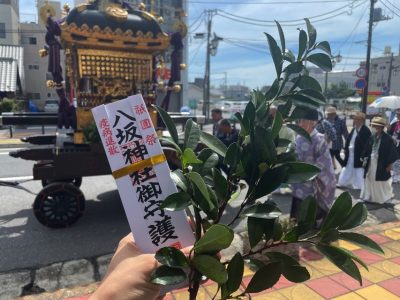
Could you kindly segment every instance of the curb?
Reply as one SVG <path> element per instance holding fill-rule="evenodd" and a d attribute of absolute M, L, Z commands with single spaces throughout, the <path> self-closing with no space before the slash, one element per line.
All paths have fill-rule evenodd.
<path fill-rule="evenodd" d="M 108 265 L 111 260 L 113 254 L 104 255 L 92 258 L 87 258 L 63 262 L 58 262 L 36 269 L 31 269 L 15 270 L 8 272 L 0 273 L 0 299 L 12 299 L 23 296 L 57 291 L 69 287 L 88 285 L 100 281 L 106 273 Z"/>
<path fill-rule="evenodd" d="M 0 149 L 11 148 L 30 148 L 34 146 L 34 145 L 20 141 L 19 139 L 8 139 L 6 140 L 0 139 Z"/>

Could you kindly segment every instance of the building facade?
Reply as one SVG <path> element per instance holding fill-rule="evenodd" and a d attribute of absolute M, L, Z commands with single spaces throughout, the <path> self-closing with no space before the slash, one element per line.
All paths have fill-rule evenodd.
<path fill-rule="evenodd" d="M 0 0 L 0 44 L 5 45 L 19 45 L 20 40 L 19 39 L 19 0 Z"/>
<path fill-rule="evenodd" d="M 338 86 L 343 81 L 348 89 L 356 89 L 354 85 L 357 79 L 358 79 L 354 71 L 336 71 L 326 72 L 321 69 L 317 67 L 308 67 L 309 75 L 314 78 L 318 81 L 323 91 L 330 88 L 333 84 Z M 325 84 L 327 81 L 327 85 Z"/>
<path fill-rule="evenodd" d="M 369 86 L 369 92 L 380 92 L 384 95 L 400 95 L 400 55 L 392 55 L 391 49 L 387 49 L 386 54 L 381 57 L 371 59 L 370 67 Z"/>

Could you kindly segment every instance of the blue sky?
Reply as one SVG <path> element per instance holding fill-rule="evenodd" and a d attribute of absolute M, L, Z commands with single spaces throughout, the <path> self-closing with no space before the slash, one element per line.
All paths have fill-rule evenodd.
<path fill-rule="evenodd" d="M 366 44 L 368 27 L 369 5 L 369 0 L 250 0 L 246 1 L 232 0 L 188 0 L 188 22 L 190 35 L 206 32 L 205 10 L 217 10 L 217 14 L 213 16 L 212 31 L 224 39 L 219 44 L 217 55 L 211 57 L 211 84 L 216 86 L 223 84 L 226 72 L 228 84 L 244 84 L 250 87 L 255 88 L 270 84 L 276 76 L 264 33 L 268 33 L 279 39 L 277 29 L 270 21 L 278 20 L 282 23 L 287 41 L 287 47 L 297 53 L 298 28 L 306 28 L 303 21 L 295 21 L 308 17 L 317 30 L 317 41 L 329 40 L 334 55 L 340 53 L 343 57 L 342 62 L 337 64 L 334 70 L 355 70 L 360 62 L 366 55 Z M 372 57 L 381 56 L 386 45 L 391 47 L 396 56 L 399 52 L 400 36 L 400 0 L 379 0 L 374 6 L 381 8 L 383 15 L 390 17 L 390 20 L 378 22 L 374 26 L 373 32 Z M 204 40 L 189 38 L 189 53 L 188 62 L 189 80 L 204 76 L 206 44 Z M 22 17 L 31 18 L 29 14 L 35 11 L 34 0 L 20 0 Z M 253 24 L 257 19 L 259 26 Z"/>

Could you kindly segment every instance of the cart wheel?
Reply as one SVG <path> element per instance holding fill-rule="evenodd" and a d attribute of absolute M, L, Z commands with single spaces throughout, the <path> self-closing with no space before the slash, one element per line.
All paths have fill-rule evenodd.
<path fill-rule="evenodd" d="M 85 207 L 85 199 L 83 193 L 73 183 L 59 182 L 55 182 L 44 187 L 35 199 L 33 206 L 35 216 L 40 223 L 51 228 L 60 228 L 69 226 L 76 222 L 80 218 L 84 211 Z"/>
<path fill-rule="evenodd" d="M 82 177 L 75 177 L 77 178 L 61 179 L 57 180 L 45 179 L 41 180 L 42 184 L 42 187 L 45 187 L 50 184 L 56 182 L 65 182 L 74 184 L 75 186 L 79 188 L 81 186 L 82 182 Z"/>

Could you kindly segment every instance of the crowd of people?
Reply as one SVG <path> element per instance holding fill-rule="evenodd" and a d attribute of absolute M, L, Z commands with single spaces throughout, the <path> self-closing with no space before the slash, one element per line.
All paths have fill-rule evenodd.
<path fill-rule="evenodd" d="M 400 109 L 396 110 L 396 116 L 391 122 L 387 122 L 386 118 L 375 116 L 367 127 L 366 122 L 366 115 L 361 112 L 356 112 L 351 115 L 353 126 L 349 133 L 346 123 L 346 119 L 338 116 L 335 106 L 330 106 L 325 109 L 325 118 L 320 110 L 311 110 L 298 121 L 298 125 L 308 132 L 311 138 L 311 143 L 301 135 L 296 135 L 285 127 L 285 138 L 294 141 L 297 160 L 316 165 L 321 169 L 320 173 L 313 181 L 299 184 L 292 184 L 292 200 L 291 217 L 295 218 L 301 201 L 312 194 L 318 201 L 319 207 L 317 217 L 322 219 L 328 211 L 335 198 L 335 192 L 336 188 L 360 190 L 359 202 L 385 203 L 390 202 L 393 197 L 393 189 L 392 184 L 400 182 Z M 212 117 L 214 124 L 213 133 L 227 146 L 236 141 L 239 133 L 235 126 L 227 119 L 223 119 L 221 110 L 215 108 L 212 112 Z M 275 116 L 278 107 L 270 106 L 270 113 L 271 117 Z M 340 166 L 341 170 L 339 174 L 334 171 Z"/>

